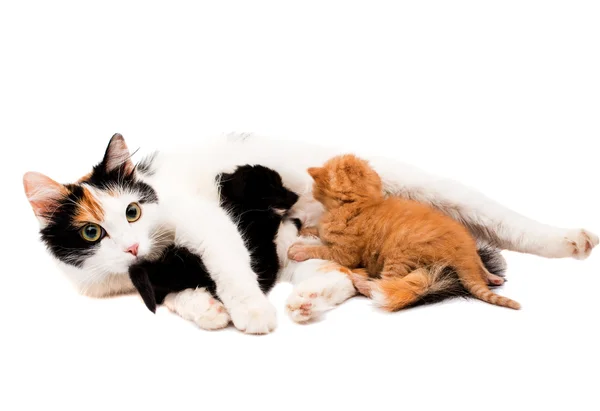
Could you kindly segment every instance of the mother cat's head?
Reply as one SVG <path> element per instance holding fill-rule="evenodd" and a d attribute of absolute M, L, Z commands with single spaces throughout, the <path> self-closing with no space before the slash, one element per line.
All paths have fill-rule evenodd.
<path fill-rule="evenodd" d="M 104 296 L 128 291 L 134 289 L 127 274 L 128 268 L 139 257 L 145 256 L 153 250 L 155 245 L 164 240 L 165 233 L 159 224 L 158 198 L 154 189 L 140 180 L 123 137 L 116 133 L 110 141 L 102 161 L 94 167 L 92 172 L 73 184 L 61 184 L 42 174 L 34 172 L 25 173 L 23 180 L 25 193 L 40 224 L 41 239 L 80 293 L 93 296 Z"/>

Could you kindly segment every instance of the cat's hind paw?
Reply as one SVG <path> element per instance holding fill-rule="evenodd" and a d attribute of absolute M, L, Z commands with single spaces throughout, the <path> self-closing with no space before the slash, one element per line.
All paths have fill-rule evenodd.
<path fill-rule="evenodd" d="M 565 237 L 565 246 L 567 251 L 573 258 L 582 260 L 583 259 L 588 258 L 594 248 L 599 244 L 599 237 L 593 233 L 583 229 L 569 231 Z"/>
<path fill-rule="evenodd" d="M 287 300 L 286 309 L 291 319 L 296 322 L 301 323 L 307 322 L 314 318 L 318 317 L 322 312 L 327 310 L 327 305 L 323 299 L 318 293 L 309 291 L 303 292 L 299 290 L 294 290 L 294 291 Z"/>

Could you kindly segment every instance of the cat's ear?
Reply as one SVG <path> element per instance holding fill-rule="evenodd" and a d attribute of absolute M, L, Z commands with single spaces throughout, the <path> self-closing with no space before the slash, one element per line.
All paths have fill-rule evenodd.
<path fill-rule="evenodd" d="M 307 170 L 310 176 L 317 182 L 322 180 L 324 176 L 326 170 L 322 167 L 312 167 Z"/>
<path fill-rule="evenodd" d="M 112 136 L 105 153 L 102 164 L 106 172 L 110 172 L 124 165 L 125 173 L 132 173 L 134 169 L 134 165 L 131 159 L 131 155 L 123 137 L 121 134 L 116 133 Z"/>
<path fill-rule="evenodd" d="M 49 217 L 53 214 L 58 204 L 59 200 L 68 194 L 68 192 L 65 186 L 38 172 L 27 172 L 23 177 L 23 184 L 25 193 L 36 216 L 42 225 L 46 224 Z"/>

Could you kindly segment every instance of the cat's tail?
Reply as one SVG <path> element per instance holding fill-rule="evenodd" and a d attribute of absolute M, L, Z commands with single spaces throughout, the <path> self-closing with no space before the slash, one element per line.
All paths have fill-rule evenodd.
<path fill-rule="evenodd" d="M 425 268 L 420 268 L 411 272 L 403 277 L 394 277 L 370 278 L 365 269 L 352 270 L 350 276 L 356 289 L 362 294 L 373 299 L 375 304 L 386 311 L 397 311 L 401 309 L 417 305 L 435 303 L 452 297 L 467 297 L 471 295 L 481 300 L 492 304 L 516 309 L 520 308 L 520 304 L 508 298 L 497 295 L 490 290 L 485 280 L 485 274 L 476 273 L 476 275 L 464 274 L 467 270 L 460 270 L 441 264 Z M 485 270 L 482 264 L 481 270 Z"/>
<path fill-rule="evenodd" d="M 391 312 L 412 306 L 437 302 L 453 297 L 465 297 L 471 295 L 461 284 L 455 271 L 449 267 L 442 265 L 425 268 L 420 268 L 411 272 L 403 277 L 394 277 L 370 278 L 365 270 L 361 269 L 352 270 L 351 278 L 356 289 L 362 294 L 373 299 L 374 303 L 381 308 Z"/>
<path fill-rule="evenodd" d="M 478 267 L 475 263 L 472 268 L 470 265 L 462 268 L 457 268 L 458 277 L 463 286 L 475 297 L 483 301 L 494 305 L 506 307 L 514 309 L 520 309 L 520 304 L 517 302 L 506 297 L 501 296 L 494 293 L 490 290 L 485 280 L 486 277 L 490 274 L 481 261 L 480 261 Z"/>

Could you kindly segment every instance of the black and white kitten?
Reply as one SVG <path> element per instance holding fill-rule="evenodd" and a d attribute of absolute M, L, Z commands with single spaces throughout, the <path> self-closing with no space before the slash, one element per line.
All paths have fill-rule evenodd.
<path fill-rule="evenodd" d="M 261 290 L 266 293 L 271 290 L 276 281 L 280 266 L 275 241 L 279 228 L 284 224 L 293 224 L 298 231 L 301 225 L 300 220 L 287 218 L 287 214 L 298 199 L 298 195 L 285 187 L 279 174 L 273 170 L 259 165 L 240 165 L 233 173 L 222 173 L 217 176 L 220 192 L 221 206 L 227 209 L 243 235 L 251 256 L 253 269 L 256 273 Z M 143 260 L 131 266 L 129 272 L 132 281 L 149 310 L 155 312 L 157 304 L 162 304 L 167 294 L 188 289 L 204 288 L 217 298 L 216 285 L 210 276 L 202 258 L 185 247 L 171 244 L 165 250 L 157 261 Z"/>

